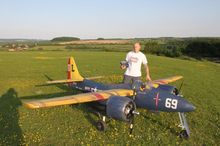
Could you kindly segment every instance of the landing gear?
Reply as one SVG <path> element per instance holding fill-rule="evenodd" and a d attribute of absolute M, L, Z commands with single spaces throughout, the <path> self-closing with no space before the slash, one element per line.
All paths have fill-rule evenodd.
<path fill-rule="evenodd" d="M 187 121 L 186 120 L 185 114 L 183 113 L 178 112 L 180 113 L 178 113 L 179 115 L 181 125 L 180 123 L 179 127 L 183 128 L 182 129 L 179 134 L 179 137 L 184 139 L 188 139 L 190 135 L 190 132 Z"/>
<path fill-rule="evenodd" d="M 134 125 L 133 121 L 131 124 L 130 122 L 129 131 L 129 136 L 132 136 L 133 129 Z"/>
<path fill-rule="evenodd" d="M 97 130 L 101 131 L 105 131 L 106 129 L 106 123 L 104 121 L 100 120 L 99 119 L 96 123 L 96 126 Z"/>
<path fill-rule="evenodd" d="M 105 131 L 107 126 L 106 123 L 106 118 L 107 117 L 103 116 L 104 117 L 96 122 L 96 126 L 97 130 L 101 131 Z"/>
<path fill-rule="evenodd" d="M 181 132 L 180 130 L 179 137 L 183 139 L 188 139 L 189 137 L 189 135 L 188 135 L 186 130 L 182 130 Z"/>
<path fill-rule="evenodd" d="M 103 132 L 105 131 L 107 127 L 106 120 L 106 116 L 103 116 L 107 113 L 105 113 L 106 107 L 103 105 L 99 103 L 94 102 L 89 104 L 91 109 L 90 111 L 95 115 L 98 117 L 98 121 L 96 121 L 95 120 L 94 125 L 98 131 Z"/>

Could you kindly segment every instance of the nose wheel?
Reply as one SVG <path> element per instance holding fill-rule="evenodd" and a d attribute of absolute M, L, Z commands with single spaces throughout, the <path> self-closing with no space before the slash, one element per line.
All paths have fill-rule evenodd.
<path fill-rule="evenodd" d="M 182 130 L 181 132 L 180 130 L 179 137 L 183 139 L 188 139 L 189 137 L 189 136 L 186 130 Z"/>
<path fill-rule="evenodd" d="M 178 113 L 179 115 L 181 125 L 180 123 L 179 127 L 183 128 L 182 129 L 179 134 L 179 137 L 184 139 L 188 139 L 190 135 L 190 132 L 186 118 L 184 113 L 179 113 L 181 112 Z"/>

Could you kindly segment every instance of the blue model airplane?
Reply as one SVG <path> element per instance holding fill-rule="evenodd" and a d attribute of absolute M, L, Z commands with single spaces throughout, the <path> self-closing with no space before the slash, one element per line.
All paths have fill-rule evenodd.
<path fill-rule="evenodd" d="M 176 87 L 167 84 L 176 81 L 182 78 L 182 76 L 175 76 L 163 79 L 161 79 L 145 83 L 140 81 L 137 81 L 131 85 L 132 84 L 112 84 L 108 85 L 100 83 L 93 81 L 96 77 L 90 78 L 84 78 L 80 75 L 73 57 L 68 58 L 68 80 L 63 80 L 49 81 L 48 84 L 67 84 L 71 88 L 80 90 L 84 92 L 80 94 L 60 97 L 49 99 L 27 101 L 23 101 L 23 104 L 29 108 L 39 108 L 57 106 L 74 104 L 81 103 L 95 102 L 104 107 L 105 115 L 100 116 L 100 120 L 98 121 L 96 126 L 99 131 L 104 131 L 106 127 L 106 116 L 117 120 L 121 120 L 130 123 L 130 134 L 133 128 L 134 116 L 140 114 L 135 109 L 140 108 L 146 109 L 151 111 L 162 112 L 178 112 L 180 120 L 180 125 L 182 129 L 179 135 L 182 138 L 189 138 L 190 132 L 184 113 L 194 111 L 195 107 L 180 95 Z"/>

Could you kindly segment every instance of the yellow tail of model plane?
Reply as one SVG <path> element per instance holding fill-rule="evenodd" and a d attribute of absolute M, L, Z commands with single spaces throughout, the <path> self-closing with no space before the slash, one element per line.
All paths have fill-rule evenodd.
<path fill-rule="evenodd" d="M 47 84 L 60 84 L 65 83 L 80 82 L 84 80 L 84 79 L 80 74 L 78 70 L 77 66 L 73 57 L 69 57 L 71 58 L 68 58 L 68 62 L 67 75 L 67 79 L 65 80 L 60 80 L 48 81 Z M 96 77 L 90 77 L 85 79 L 97 79 L 102 78 L 102 76 L 98 76 Z"/>
<path fill-rule="evenodd" d="M 73 57 L 70 57 L 68 60 L 68 65 L 67 78 L 68 80 L 79 81 L 83 81 L 84 78 L 81 76 L 76 65 L 75 61 Z"/>
<path fill-rule="evenodd" d="M 51 84 L 55 84 L 64 83 L 79 82 L 84 80 L 84 79 L 80 74 L 76 65 L 75 61 L 73 57 L 70 57 L 68 60 L 67 76 L 67 79 L 65 80 L 59 80 L 49 81 L 46 83 Z"/>

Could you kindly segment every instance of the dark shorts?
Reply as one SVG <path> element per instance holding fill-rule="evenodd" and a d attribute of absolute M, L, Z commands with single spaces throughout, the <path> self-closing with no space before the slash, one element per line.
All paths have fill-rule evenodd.
<path fill-rule="evenodd" d="M 132 85 L 135 81 L 140 80 L 141 80 L 141 77 L 136 77 L 125 75 L 124 74 L 123 83 L 127 84 L 131 83 Z"/>

